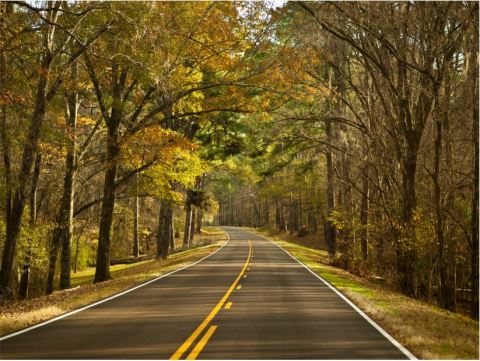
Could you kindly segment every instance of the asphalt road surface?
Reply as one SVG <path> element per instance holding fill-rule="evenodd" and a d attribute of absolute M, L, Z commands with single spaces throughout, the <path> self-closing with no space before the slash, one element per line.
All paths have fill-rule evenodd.
<path fill-rule="evenodd" d="M 231 240 L 220 250 L 201 262 L 128 293 L 75 314 L 4 340 L 0 342 L 1 359 L 261 359 L 407 359 L 406 355 L 331 289 L 281 249 L 264 238 L 236 228 L 225 227 Z"/>

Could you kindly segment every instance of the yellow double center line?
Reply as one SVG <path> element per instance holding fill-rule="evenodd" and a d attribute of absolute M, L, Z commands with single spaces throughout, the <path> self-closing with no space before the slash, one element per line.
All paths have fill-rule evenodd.
<path fill-rule="evenodd" d="M 181 359 L 183 355 L 190 347 L 209 324 L 220 310 L 230 295 L 233 291 L 244 274 L 250 261 L 252 253 L 252 245 L 249 239 L 249 253 L 244 265 L 240 273 L 222 298 L 209 314 L 181 346 L 176 351 L 170 358 L 170 360 L 177 360 Z M 206 344 L 215 331 L 218 326 L 212 326 L 197 344 L 192 351 L 187 357 L 186 359 L 195 359 Z"/>

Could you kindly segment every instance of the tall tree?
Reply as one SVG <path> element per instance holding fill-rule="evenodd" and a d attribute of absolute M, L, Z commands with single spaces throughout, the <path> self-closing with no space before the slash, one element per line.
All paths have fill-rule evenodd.
<path fill-rule="evenodd" d="M 40 20 L 41 58 L 37 79 L 35 101 L 28 130 L 26 140 L 23 146 L 22 157 L 15 188 L 11 191 L 13 196 L 8 217 L 7 231 L 2 260 L 2 266 L 0 278 L 0 293 L 5 299 L 13 296 L 11 286 L 14 256 L 21 228 L 21 222 L 27 197 L 27 187 L 31 179 L 31 171 L 41 133 L 41 127 L 49 104 L 56 94 L 64 77 L 65 70 L 92 44 L 110 27 L 109 23 L 94 27 L 83 40 L 76 36 L 75 31 L 78 23 L 83 21 L 88 11 L 82 16 L 70 16 L 61 12 L 62 2 L 48 2 L 46 9 L 38 9 L 26 3 L 22 3 L 21 6 L 31 11 Z M 76 49 L 58 64 L 53 63 L 59 58 L 64 56 L 62 49 L 70 42 L 77 43 Z"/>

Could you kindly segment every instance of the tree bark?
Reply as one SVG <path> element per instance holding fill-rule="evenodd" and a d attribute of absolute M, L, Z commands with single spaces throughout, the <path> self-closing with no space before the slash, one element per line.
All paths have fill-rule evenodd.
<path fill-rule="evenodd" d="M 106 114 L 105 108 L 98 85 L 98 80 L 95 76 L 93 69 L 88 59 L 87 64 L 89 68 L 91 77 L 97 92 L 97 97 L 101 105 L 103 115 L 107 128 L 106 170 L 104 180 L 103 195 L 100 218 L 98 244 L 94 282 L 102 282 L 111 278 L 109 269 L 110 263 L 110 253 L 111 231 L 115 202 L 116 182 L 116 178 L 118 167 L 118 157 L 120 152 L 119 135 L 119 126 L 123 116 L 123 112 L 124 100 L 122 95 L 127 77 L 128 72 L 125 68 L 121 68 L 116 62 L 112 62 L 112 71 L 113 75 L 112 84 L 112 105 L 110 115 Z"/>
<path fill-rule="evenodd" d="M 196 232 L 197 234 L 201 234 L 201 230 L 203 219 L 203 211 L 204 210 L 200 209 L 197 211 L 196 224 Z"/>
<path fill-rule="evenodd" d="M 139 197 L 135 195 L 134 200 L 134 209 L 133 230 L 133 255 L 136 259 L 137 258 L 139 257 Z"/>
<path fill-rule="evenodd" d="M 67 144 L 66 167 L 66 173 L 64 182 L 65 210 L 65 218 L 62 218 L 62 227 L 65 229 L 61 232 L 63 235 L 62 242 L 60 281 L 60 289 L 65 289 L 70 288 L 71 284 L 70 280 L 71 268 L 71 242 L 73 231 L 73 217 L 75 189 L 76 159 L 76 139 L 75 141 L 78 111 L 78 93 L 75 89 L 67 94 L 67 98 L 68 120 L 67 125 L 68 129 Z M 78 78 L 78 66 L 75 61 L 71 66 L 71 81 L 75 84 Z"/>
<path fill-rule="evenodd" d="M 404 160 L 403 179 L 403 223 L 405 228 L 403 237 L 407 239 L 407 244 L 401 244 L 397 241 L 397 268 L 399 275 L 399 281 L 402 291 L 409 296 L 416 296 L 415 266 L 416 262 L 416 252 L 412 244 L 413 240 L 414 232 L 412 228 L 412 222 L 417 203 L 415 182 L 417 166 L 417 151 L 410 151 L 410 148 L 407 152 L 406 159 Z"/>
<path fill-rule="evenodd" d="M 472 232 L 470 269 L 471 267 L 472 301 L 470 313 L 471 317 L 478 320 L 479 316 L 479 160 L 479 106 L 478 102 L 479 96 L 479 85 L 478 81 L 479 73 L 479 65 L 478 46 L 473 46 L 474 50 L 471 52 L 469 61 L 471 69 L 471 74 L 470 78 L 473 84 L 472 89 L 472 119 L 474 155 L 474 166 L 472 204 L 471 230 Z M 478 27 L 474 32 L 472 44 L 478 44 Z M 475 12 L 476 24 L 478 24 L 478 2 L 475 5 Z"/>
<path fill-rule="evenodd" d="M 41 170 L 42 156 L 40 152 L 37 152 L 35 159 L 34 168 L 31 184 L 31 190 L 29 200 L 30 212 L 30 216 L 29 223 L 31 226 L 35 226 L 37 218 L 37 196 L 38 184 Z"/>
<path fill-rule="evenodd" d="M 336 252 L 336 228 L 334 224 L 329 218 L 335 209 L 334 176 L 333 156 L 331 147 L 327 147 L 326 152 L 327 178 L 327 218 L 325 222 L 325 231 L 326 241 L 328 249 L 330 256 L 335 256 Z M 327 120 L 325 124 L 326 130 L 327 141 L 330 145 L 333 140 L 333 135 L 331 121 Z"/>
<path fill-rule="evenodd" d="M 172 212 L 170 217 L 171 219 L 170 225 L 171 224 L 169 232 L 169 238 L 170 250 L 172 253 L 175 249 L 175 234 L 174 221 L 173 204 L 173 202 L 171 206 L 172 208 Z"/>
<path fill-rule="evenodd" d="M 11 213 L 12 193 L 11 163 L 10 146 L 10 140 L 7 131 L 8 127 L 7 122 L 7 107 L 6 102 L 2 102 L 0 109 L 1 109 L 1 116 L 0 135 L 2 143 L 2 147 L 5 181 L 5 216 L 6 222 L 8 225 Z M 7 59 L 6 50 L 2 48 L 0 51 L 0 88 L 2 91 L 6 88 L 8 80 L 7 65 Z M 11 16 L 13 12 L 13 4 L 6 2 L 0 5 L 0 21 L 2 22 L 7 16 Z"/>
<path fill-rule="evenodd" d="M 280 206 L 279 201 L 277 198 L 275 201 L 275 223 L 276 229 L 277 231 L 281 231 L 281 221 Z"/>
<path fill-rule="evenodd" d="M 343 123 L 338 123 L 338 131 L 330 135 L 333 141 L 328 143 L 338 142 L 341 150 L 336 162 L 341 172 L 341 181 L 339 185 L 339 190 L 338 205 L 343 214 L 344 219 L 348 222 L 352 217 L 352 192 L 350 182 L 350 164 L 349 155 L 348 132 L 347 126 Z M 334 91 L 335 95 L 332 102 L 332 110 L 334 115 L 340 118 L 345 117 L 345 106 L 341 99 L 345 99 L 345 81 L 342 72 L 344 71 L 346 58 L 345 45 L 336 39 L 331 39 L 331 45 L 334 62 L 331 77 L 331 87 Z M 338 232 L 341 240 L 339 246 L 343 259 L 347 262 L 344 267 L 348 267 L 350 256 L 349 252 L 352 247 L 351 242 L 350 227 L 343 226 Z"/>
<path fill-rule="evenodd" d="M 118 136 L 116 128 L 112 131 L 110 131 L 107 140 L 107 152 L 106 156 L 107 168 L 104 181 L 103 196 L 100 219 L 98 246 L 96 262 L 96 269 L 94 283 L 106 281 L 111 278 L 109 270 L 110 256 L 111 227 L 112 225 L 115 200 L 115 182 L 118 165 L 118 157 L 119 151 Z"/>
<path fill-rule="evenodd" d="M 192 206 L 192 213 L 190 224 L 190 242 L 189 240 L 190 245 L 193 243 L 194 239 L 196 222 L 196 218 L 197 210 Z"/>
<path fill-rule="evenodd" d="M 270 217 L 270 210 L 269 205 L 268 198 L 265 199 L 264 217 L 264 225 L 268 226 L 269 225 Z"/>
<path fill-rule="evenodd" d="M 433 91 L 431 78 L 424 74 L 420 75 L 419 85 L 422 90 L 419 94 L 418 98 L 412 109 L 411 102 L 411 96 L 408 89 L 407 65 L 403 62 L 397 60 L 398 86 L 397 102 L 398 108 L 398 118 L 403 130 L 403 136 L 406 146 L 405 153 L 402 157 L 402 186 L 403 200 L 402 219 L 405 234 L 401 237 L 407 239 L 407 243 L 397 244 L 397 268 L 400 278 L 400 287 L 407 295 L 415 297 L 417 292 L 416 277 L 416 273 L 417 253 L 415 247 L 415 236 L 413 220 L 415 211 L 417 206 L 416 185 L 417 161 L 419 148 L 426 122 L 430 113 L 433 101 Z"/>
<path fill-rule="evenodd" d="M 29 200 L 30 214 L 30 218 L 29 223 L 32 228 L 36 226 L 37 212 L 37 194 L 38 184 L 41 168 L 41 153 L 38 151 L 35 160 L 34 170 L 32 178 L 30 195 Z M 30 274 L 30 265 L 32 253 L 31 250 L 31 246 L 30 243 L 24 260 L 20 282 L 19 287 L 19 299 L 24 299 L 28 298 L 28 289 Z"/>
<path fill-rule="evenodd" d="M 157 257 L 159 258 L 166 259 L 169 254 L 169 249 L 171 241 L 173 230 L 173 201 L 165 199 L 162 199 L 159 214 L 159 221 L 157 235 Z"/>
<path fill-rule="evenodd" d="M 448 287 L 446 273 L 445 250 L 444 228 L 443 226 L 444 220 L 442 203 L 441 198 L 440 172 L 442 153 L 442 123 L 440 117 L 440 108 L 438 92 L 437 90 L 435 105 L 435 117 L 434 117 L 436 133 L 434 145 L 434 170 L 433 174 L 434 198 L 436 216 L 435 231 L 436 239 L 438 246 L 438 256 L 440 279 L 440 285 L 439 289 L 441 306 L 448 309 L 450 304 L 448 294 Z"/>
<path fill-rule="evenodd" d="M 133 257 L 138 258 L 140 254 L 139 253 L 139 198 L 137 193 L 138 191 L 137 183 L 137 179 L 138 175 L 135 175 L 135 187 L 134 208 L 133 230 Z"/>
<path fill-rule="evenodd" d="M 440 278 L 439 293 L 441 306 L 453 312 L 456 310 L 455 289 L 455 280 L 450 274 L 450 267 L 455 265 L 455 260 L 449 257 L 453 252 L 454 245 L 445 239 L 444 228 L 444 223 L 445 219 L 444 212 L 444 206 L 442 200 L 442 194 L 443 192 L 441 182 L 441 165 L 443 154 L 443 138 L 444 126 L 448 125 L 450 97 L 450 59 L 445 59 L 444 67 L 445 99 L 441 102 L 438 88 L 435 89 L 435 104 L 434 118 L 436 134 L 434 145 L 434 170 L 433 174 L 434 198 L 436 217 L 435 231 L 438 248 L 438 259 Z M 454 261 L 451 265 L 449 261 Z"/>
<path fill-rule="evenodd" d="M 368 260 L 368 249 L 369 235 L 368 231 L 369 211 L 369 178 L 368 167 L 363 175 L 362 184 L 361 206 L 360 215 L 361 229 L 360 236 L 362 256 L 363 260 L 366 261 Z"/>
<path fill-rule="evenodd" d="M 78 91 L 68 92 L 66 98 L 66 113 L 67 125 L 66 134 L 67 142 L 66 167 L 63 185 L 63 192 L 56 218 L 56 222 L 51 241 L 49 263 L 49 269 L 47 279 L 47 294 L 52 293 L 54 288 L 54 278 L 58 251 L 61 244 L 60 289 L 65 289 L 70 287 L 70 271 L 71 239 L 73 231 L 73 213 L 74 191 L 74 181 L 76 170 L 76 146 L 75 141 L 76 127 L 78 108 Z M 72 66 L 72 82 L 76 82 L 78 69 L 76 62 Z"/>
<path fill-rule="evenodd" d="M 45 51 L 40 69 L 41 74 L 38 79 L 34 111 L 32 116 L 32 120 L 29 127 L 27 139 L 23 147 L 23 152 L 20 165 L 20 170 L 14 195 L 11 210 L 7 224 L 6 235 L 2 260 L 2 266 L 0 274 L 0 296 L 10 300 L 13 296 L 12 283 L 13 266 L 16 248 L 20 232 L 21 222 L 27 197 L 27 189 L 31 175 L 31 171 L 38 145 L 42 123 L 45 115 L 47 102 L 47 91 L 48 81 L 52 59 L 50 52 Z"/>
<path fill-rule="evenodd" d="M 82 235 L 85 228 L 88 223 L 88 219 L 83 225 L 80 231 L 80 232 L 76 238 L 76 247 L 74 263 L 74 273 L 77 273 L 78 258 L 79 252 L 79 243 Z"/>
<path fill-rule="evenodd" d="M 192 205 L 191 198 L 189 192 L 187 192 L 185 207 L 185 219 L 184 232 L 183 243 L 183 247 L 189 247 L 190 245 L 190 241 L 191 237 L 190 233 L 191 231 L 192 211 Z"/>

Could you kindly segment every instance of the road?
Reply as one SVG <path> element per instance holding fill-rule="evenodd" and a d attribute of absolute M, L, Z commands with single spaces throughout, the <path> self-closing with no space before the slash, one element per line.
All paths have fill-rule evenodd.
<path fill-rule="evenodd" d="M 196 264 L 123 295 L 67 317 L 4 340 L 0 344 L 1 359 L 208 359 L 407 359 L 405 354 L 329 287 L 284 251 L 263 237 L 233 227 L 225 227 L 231 240 L 216 253 Z"/>

